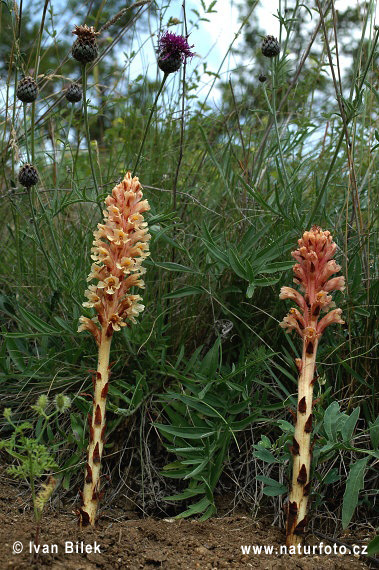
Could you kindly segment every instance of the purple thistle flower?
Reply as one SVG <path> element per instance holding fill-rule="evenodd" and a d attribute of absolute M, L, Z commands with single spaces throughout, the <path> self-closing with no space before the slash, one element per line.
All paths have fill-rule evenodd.
<path fill-rule="evenodd" d="M 167 74 L 176 71 L 180 68 L 181 64 L 185 62 L 187 57 L 193 57 L 194 53 L 190 51 L 193 46 L 189 46 L 187 39 L 183 36 L 166 31 L 164 34 L 159 37 L 158 44 L 158 65 L 162 71 L 163 71 Z"/>

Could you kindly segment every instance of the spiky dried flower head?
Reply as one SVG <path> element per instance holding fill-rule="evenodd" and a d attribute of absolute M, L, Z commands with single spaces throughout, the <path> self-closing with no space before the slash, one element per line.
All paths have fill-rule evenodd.
<path fill-rule="evenodd" d="M 71 83 L 68 88 L 67 88 L 65 93 L 65 97 L 69 102 L 73 103 L 80 102 L 82 98 L 82 93 L 83 95 L 82 88 L 76 83 Z"/>
<path fill-rule="evenodd" d="M 37 99 L 38 93 L 39 92 L 37 84 L 33 77 L 29 76 L 26 76 L 19 81 L 17 85 L 16 94 L 17 98 L 24 103 L 28 103 L 33 102 Z"/>
<path fill-rule="evenodd" d="M 275 37 L 271 35 L 267 35 L 263 40 L 262 42 L 261 49 L 262 53 L 265 57 L 272 58 L 277 56 L 280 52 L 280 45 L 278 41 Z"/>
<path fill-rule="evenodd" d="M 95 60 L 98 54 L 98 48 L 96 40 L 96 36 L 100 33 L 95 31 L 94 27 L 85 25 L 78 26 L 76 25 L 72 33 L 78 36 L 72 47 L 72 56 L 78 61 L 83 64 L 89 63 Z"/>
<path fill-rule="evenodd" d="M 145 307 L 139 302 L 143 299 L 138 295 L 129 293 L 132 287 L 144 288 L 142 277 L 146 270 L 142 266 L 142 262 L 150 255 L 148 243 L 151 237 L 142 214 L 150 209 L 147 199 L 142 201 L 143 195 L 139 179 L 128 172 L 121 183 L 113 188 L 112 193 L 105 199 L 104 223 L 98 224 L 98 228 L 94 233 L 94 238 L 91 257 L 94 262 L 87 280 L 96 282 L 90 284 L 84 295 L 89 299 L 82 306 L 89 308 L 94 308 L 97 314 L 94 318 L 80 317 L 80 325 L 77 331 L 89 330 L 93 335 L 95 339 L 99 344 L 102 328 L 106 331 L 107 336 L 111 336 L 115 330 L 127 325 L 127 321 L 135 323 L 135 318 Z"/>
<path fill-rule="evenodd" d="M 345 281 L 343 276 L 331 277 L 342 269 L 333 258 L 337 247 L 329 231 L 323 231 L 319 226 L 313 226 L 310 231 L 306 231 L 298 242 L 299 248 L 290 253 L 297 262 L 293 268 L 295 277 L 294 282 L 299 286 L 301 293 L 291 287 L 281 287 L 280 300 L 290 299 L 295 302 L 298 308 L 291 308 L 288 314 L 280 325 L 288 331 L 295 330 L 304 339 L 311 343 L 320 337 L 326 327 L 333 323 L 343 324 L 344 322 L 341 317 L 342 310 L 338 308 L 329 311 L 335 305 L 329 293 L 338 290 L 343 291 L 345 287 Z M 322 311 L 328 313 L 319 320 Z"/>
<path fill-rule="evenodd" d="M 39 179 L 38 171 L 34 165 L 27 163 L 25 163 L 19 170 L 18 178 L 21 185 L 27 188 L 36 185 Z"/>
<path fill-rule="evenodd" d="M 177 71 L 187 58 L 193 57 L 194 53 L 190 51 L 193 46 L 189 45 L 186 37 L 167 31 L 158 38 L 158 67 L 167 74 Z"/>

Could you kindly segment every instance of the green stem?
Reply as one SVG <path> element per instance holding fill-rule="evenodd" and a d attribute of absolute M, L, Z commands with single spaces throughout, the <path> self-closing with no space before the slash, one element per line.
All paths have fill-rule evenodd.
<path fill-rule="evenodd" d="M 153 113 L 156 107 L 157 102 L 162 91 L 165 83 L 169 73 L 165 73 L 161 84 L 151 109 L 147 124 L 145 130 L 144 134 L 139 150 L 137 158 L 135 165 L 133 169 L 132 176 L 134 176 L 136 172 L 141 156 L 144 145 L 150 125 L 152 119 Z"/>
<path fill-rule="evenodd" d="M 27 104 L 25 103 L 23 103 L 23 112 L 24 128 L 25 144 L 26 148 L 27 158 L 28 163 L 30 163 L 30 156 L 28 142 L 27 129 L 26 114 L 26 110 Z"/>
<path fill-rule="evenodd" d="M 71 129 L 73 117 L 74 110 L 74 106 L 72 103 L 70 113 L 69 120 L 66 132 L 65 139 L 63 143 L 63 148 L 61 157 L 58 169 L 57 178 L 57 186 L 59 189 L 60 173 L 61 171 L 63 166 L 66 148 L 68 146 L 69 142 L 69 134 Z"/>
<path fill-rule="evenodd" d="M 91 170 L 93 180 L 95 188 L 96 196 L 97 198 L 99 194 L 99 191 L 96 177 L 92 155 L 89 126 L 88 118 L 87 101 L 87 81 L 86 64 L 82 64 L 82 76 L 83 98 L 84 117 L 86 136 L 87 140 L 88 152 Z"/>
<path fill-rule="evenodd" d="M 33 190 L 31 187 L 27 192 L 29 198 L 29 202 L 35 231 L 39 245 L 44 256 L 50 269 L 55 276 L 58 282 L 60 282 L 59 276 L 57 274 L 55 269 L 51 263 L 46 251 L 44 247 L 42 239 L 40 235 L 36 217 L 32 194 Z"/>
<path fill-rule="evenodd" d="M 273 117 L 278 146 L 280 160 L 283 172 L 287 187 L 289 188 L 290 184 L 285 165 L 281 143 L 280 135 L 278 126 L 276 108 L 276 62 L 272 60 L 272 88 L 273 92 L 272 97 L 272 105 L 271 105 L 268 97 L 266 87 L 263 83 L 263 88 L 264 94 L 269 110 Z"/>
<path fill-rule="evenodd" d="M 35 122 L 35 102 L 32 103 L 31 123 L 31 156 L 32 164 L 34 164 L 35 150 L 34 136 Z"/>
<path fill-rule="evenodd" d="M 38 515 L 38 509 L 36 508 L 35 501 L 36 496 L 35 491 L 34 479 L 33 466 L 32 458 L 30 452 L 28 451 L 29 472 L 29 476 L 31 488 L 32 499 L 33 503 L 33 507 L 35 519 L 37 523 L 39 518 Z"/>

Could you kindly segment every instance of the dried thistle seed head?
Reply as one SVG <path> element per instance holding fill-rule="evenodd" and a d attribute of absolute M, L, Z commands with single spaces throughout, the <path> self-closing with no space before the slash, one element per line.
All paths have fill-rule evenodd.
<path fill-rule="evenodd" d="M 310 231 L 306 231 L 298 242 L 299 248 L 290 254 L 299 262 L 294 265 L 293 270 L 295 276 L 294 281 L 300 287 L 301 293 L 290 287 L 282 287 L 279 299 L 284 300 L 289 299 L 297 304 L 298 308 L 291 309 L 280 325 L 288 331 L 295 330 L 308 343 L 314 343 L 321 335 L 326 327 L 333 323 L 343 324 L 344 322 L 341 317 L 341 309 L 332 309 L 335 305 L 329 293 L 338 290 L 343 291 L 345 283 L 343 276 L 330 278 L 342 268 L 332 258 L 337 248 L 329 231 L 323 231 L 319 226 L 313 226 Z M 320 321 L 319 318 L 322 311 L 327 313 Z"/>
<path fill-rule="evenodd" d="M 36 82 L 32 76 L 26 76 L 18 82 L 16 93 L 18 99 L 23 102 L 26 103 L 34 102 L 37 98 L 38 94 L 38 87 Z"/>
<path fill-rule="evenodd" d="M 261 83 L 263 83 L 267 81 L 267 79 L 266 75 L 265 75 L 262 73 L 261 73 L 258 78 Z"/>
<path fill-rule="evenodd" d="M 181 64 L 185 62 L 188 57 L 193 57 L 194 53 L 190 51 L 193 46 L 189 45 L 186 37 L 166 31 L 164 34 L 159 37 L 158 44 L 158 66 L 166 74 L 172 73 L 180 69 Z"/>
<path fill-rule="evenodd" d="M 82 64 L 86 64 L 91 62 L 95 60 L 98 54 L 98 48 L 96 40 L 96 36 L 100 34 L 92 27 L 85 26 L 76 26 L 72 33 L 78 36 L 74 43 L 72 47 L 72 54 L 74 58 Z"/>
<path fill-rule="evenodd" d="M 96 341 L 100 341 L 101 329 L 105 329 L 108 337 L 128 323 L 124 321 L 135 323 L 135 318 L 145 307 L 139 303 L 142 299 L 139 295 L 130 294 L 130 288 L 135 287 L 145 288 L 142 276 L 145 271 L 141 264 L 149 254 L 149 248 L 148 244 L 150 237 L 147 226 L 142 214 L 150 209 L 147 200 L 142 200 L 143 195 L 139 181 L 137 177 L 132 178 L 129 171 L 121 183 L 116 186 L 105 200 L 104 223 L 98 224 L 98 228 L 94 233 L 94 238 L 91 258 L 94 262 L 87 281 L 96 281 L 89 286 L 85 293 L 88 300 L 82 306 L 89 308 L 94 308 L 97 314 L 95 318 L 80 317 L 80 324 L 78 332 L 86 330 L 92 333 Z"/>
<path fill-rule="evenodd" d="M 82 91 L 81 87 L 77 84 L 75 83 L 71 83 L 69 87 L 66 90 L 65 96 L 67 100 L 68 101 L 72 103 L 80 102 L 82 98 Z"/>
<path fill-rule="evenodd" d="M 278 41 L 275 37 L 271 35 L 267 35 L 263 40 L 262 42 L 261 49 L 262 53 L 265 57 L 272 58 L 277 56 L 280 52 L 280 45 Z"/>
<path fill-rule="evenodd" d="M 38 172 L 34 165 L 27 163 L 20 168 L 18 176 L 19 181 L 21 185 L 27 188 L 36 185 L 39 179 Z"/>

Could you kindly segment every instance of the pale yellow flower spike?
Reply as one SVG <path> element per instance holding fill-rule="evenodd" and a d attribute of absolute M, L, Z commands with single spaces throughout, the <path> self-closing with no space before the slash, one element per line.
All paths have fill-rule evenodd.
<path fill-rule="evenodd" d="M 149 254 L 150 235 L 142 214 L 150 209 L 148 201 L 144 199 L 139 180 L 128 172 L 121 183 L 116 186 L 105 200 L 104 223 L 97 226 L 91 251 L 93 263 L 87 281 L 96 281 L 89 285 L 85 293 L 88 301 L 82 303 L 84 307 L 95 309 L 97 316 L 92 318 L 80 317 L 78 332 L 87 330 L 93 335 L 98 346 L 98 365 L 94 385 L 93 411 L 88 420 L 90 433 L 82 502 L 79 512 L 81 526 L 94 525 L 101 492 L 100 487 L 100 473 L 105 434 L 105 417 L 109 378 L 109 358 L 112 335 L 123 327 L 136 322 L 135 318 L 144 308 L 141 296 L 129 293 L 132 287 L 145 288 L 142 276 L 146 270 L 140 265 Z"/>
<path fill-rule="evenodd" d="M 342 311 L 338 308 L 330 310 L 335 304 L 327 293 L 339 290 L 344 291 L 345 281 L 343 276 L 331 277 L 342 269 L 332 258 L 337 248 L 329 231 L 324 231 L 317 226 L 313 226 L 310 231 L 306 231 L 298 241 L 299 247 L 291 254 L 297 262 L 293 267 L 294 281 L 300 288 L 301 293 L 291 287 L 283 286 L 280 293 L 280 299 L 287 299 L 296 303 L 299 308 L 292 308 L 280 324 L 287 332 L 296 331 L 303 342 L 302 359 L 296 359 L 296 365 L 299 371 L 298 400 L 295 429 L 291 451 L 293 462 L 292 484 L 287 509 L 287 547 L 301 545 L 307 521 L 308 503 L 311 486 L 310 476 L 311 466 L 311 436 L 313 416 L 312 412 L 314 375 L 318 344 L 326 327 L 333 323 L 344 324 L 341 315 Z M 326 315 L 321 317 L 322 311 Z"/>

